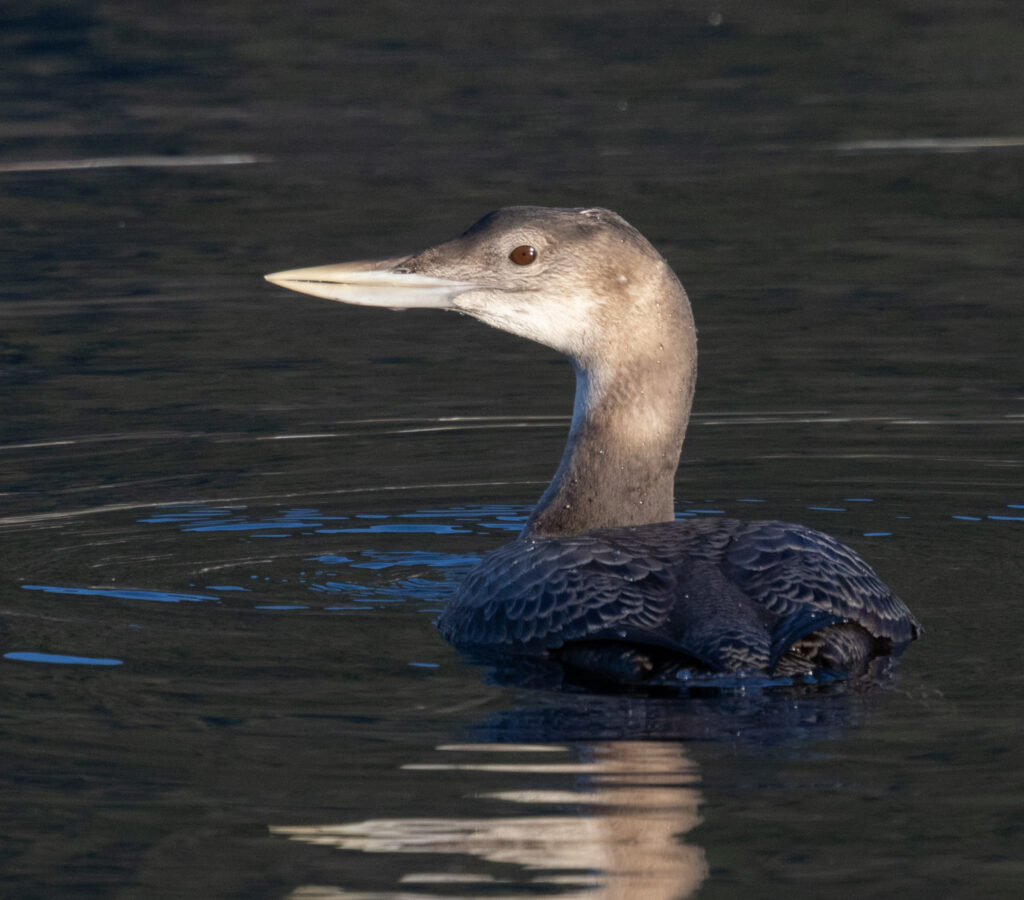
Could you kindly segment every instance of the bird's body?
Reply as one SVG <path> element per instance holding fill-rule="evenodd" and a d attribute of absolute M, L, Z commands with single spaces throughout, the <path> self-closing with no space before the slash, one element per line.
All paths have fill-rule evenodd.
<path fill-rule="evenodd" d="M 673 485 L 691 406 L 696 374 L 696 335 L 688 298 L 668 264 L 635 229 L 609 210 L 514 207 L 489 214 L 459 238 L 409 257 L 282 272 L 267 277 L 282 286 L 344 302 L 397 308 L 426 307 L 458 310 L 499 328 L 550 346 L 570 357 L 577 375 L 576 401 L 566 449 L 553 480 L 535 508 L 520 538 L 485 557 L 469 574 L 439 620 L 440 631 L 451 643 L 479 654 L 551 657 L 587 677 L 628 684 L 663 683 L 700 674 L 752 674 L 770 677 L 859 676 L 877 659 L 897 654 L 918 635 L 919 625 L 906 607 L 853 551 L 825 535 L 799 525 L 706 518 L 674 520 Z"/>
<path fill-rule="evenodd" d="M 861 674 L 873 658 L 891 654 L 914 638 L 915 628 L 903 605 L 856 554 L 825 534 L 797 525 L 772 521 L 751 522 L 705 517 L 649 525 L 595 530 L 572 538 L 526 537 L 493 551 L 470 572 L 439 621 L 440 632 L 453 643 L 473 650 L 554 657 L 597 678 L 633 683 L 663 682 L 684 672 L 801 676 L 818 672 Z"/>

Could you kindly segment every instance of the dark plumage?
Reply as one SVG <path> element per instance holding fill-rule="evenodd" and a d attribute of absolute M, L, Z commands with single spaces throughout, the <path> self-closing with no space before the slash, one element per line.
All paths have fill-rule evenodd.
<path fill-rule="evenodd" d="M 859 675 L 872 658 L 897 652 L 917 636 L 918 627 L 904 605 L 853 551 L 824 534 L 801 526 L 778 522 L 742 522 L 730 519 L 700 518 L 618 529 L 602 529 L 572 538 L 525 538 L 497 549 L 471 571 L 438 622 L 441 632 L 449 641 L 470 649 L 513 654 L 552 655 L 594 676 L 635 683 L 665 681 L 684 669 L 708 673 L 749 673 L 769 676 L 800 675 L 818 670 Z"/>
<path fill-rule="evenodd" d="M 625 684 L 677 684 L 700 676 L 753 675 L 775 678 L 856 677 L 870 672 L 874 660 L 897 654 L 920 633 L 918 624 L 905 606 L 853 551 L 825 535 L 798 525 L 710 518 L 672 521 L 674 477 L 689 418 L 696 373 L 696 334 L 687 295 L 667 263 L 633 227 L 609 210 L 514 207 L 490 213 L 459 238 L 410 256 L 281 272 L 267 278 L 288 288 L 343 302 L 397 308 L 424 307 L 457 310 L 503 330 L 546 344 L 570 357 L 577 375 L 576 401 L 568 441 L 557 472 L 532 513 L 520 539 L 488 555 L 469 574 L 438 622 L 442 634 L 454 644 L 484 655 L 554 658 L 581 676 Z"/>

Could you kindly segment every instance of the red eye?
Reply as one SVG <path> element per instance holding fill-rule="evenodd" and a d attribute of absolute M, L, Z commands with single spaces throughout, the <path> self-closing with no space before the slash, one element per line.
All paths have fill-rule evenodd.
<path fill-rule="evenodd" d="M 525 266 L 534 262 L 538 255 L 537 251 L 532 245 L 521 245 L 513 249 L 509 255 L 509 259 L 514 263 L 521 266 Z"/>

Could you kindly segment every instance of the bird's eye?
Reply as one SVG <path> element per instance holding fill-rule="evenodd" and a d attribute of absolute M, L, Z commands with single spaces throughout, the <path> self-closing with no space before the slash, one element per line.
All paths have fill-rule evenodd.
<path fill-rule="evenodd" d="M 530 245 L 520 245 L 513 249 L 509 255 L 509 259 L 514 263 L 521 266 L 525 266 L 534 262 L 537 258 L 538 254 L 536 249 Z"/>

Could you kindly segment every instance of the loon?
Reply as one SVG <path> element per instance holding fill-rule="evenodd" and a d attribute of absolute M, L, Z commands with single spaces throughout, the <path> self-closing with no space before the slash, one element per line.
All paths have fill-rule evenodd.
<path fill-rule="evenodd" d="M 521 206 L 493 211 L 455 239 L 413 255 L 284 271 L 265 276 L 273 284 L 315 296 L 356 305 L 454 310 L 561 352 L 571 360 L 576 376 L 575 404 L 566 447 L 556 472 L 517 539 L 484 557 L 468 574 L 438 620 L 440 633 L 459 649 L 488 658 L 535 657 L 552 659 L 584 679 L 626 686 L 681 684 L 695 678 L 761 678 L 789 684 L 876 676 L 920 634 L 920 625 L 904 604 L 855 552 L 827 535 L 797 524 L 712 517 L 674 519 L 674 481 L 696 385 L 696 332 L 689 300 L 675 273 L 653 246 L 618 214 L 602 208 L 563 209 Z"/>

